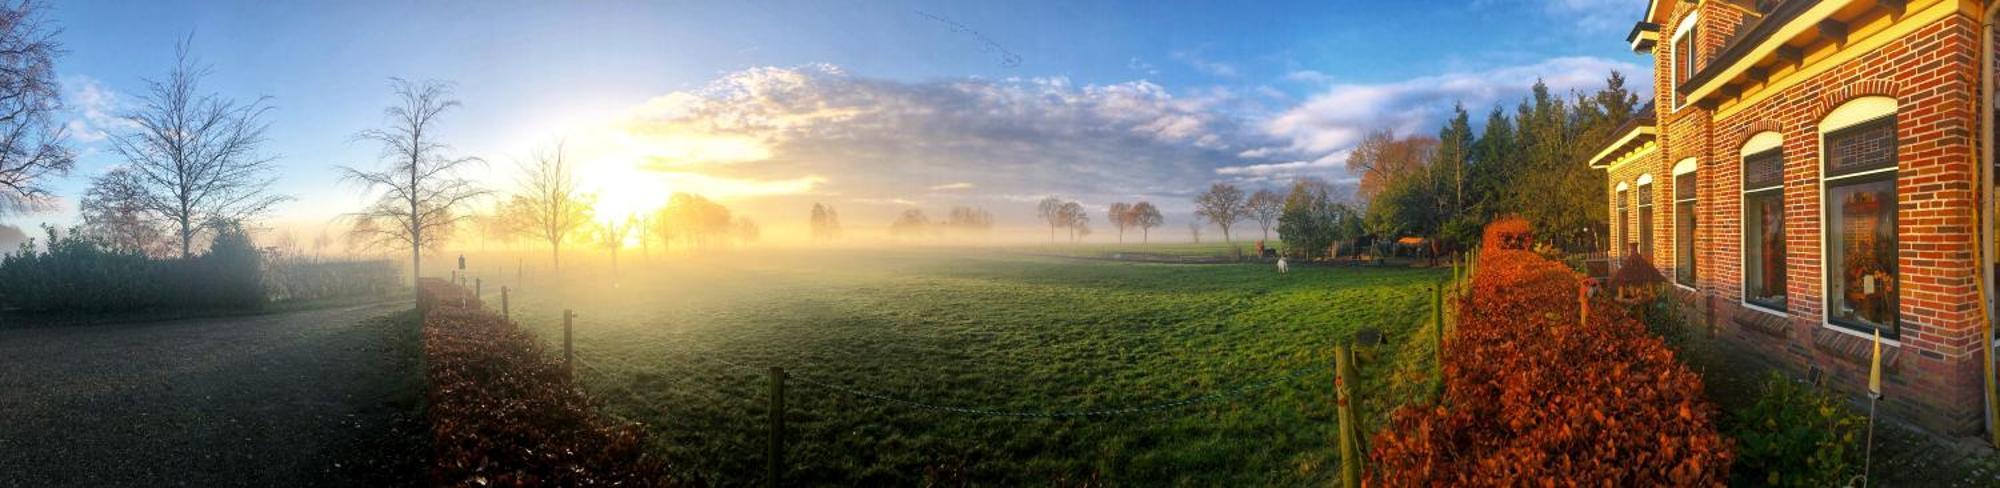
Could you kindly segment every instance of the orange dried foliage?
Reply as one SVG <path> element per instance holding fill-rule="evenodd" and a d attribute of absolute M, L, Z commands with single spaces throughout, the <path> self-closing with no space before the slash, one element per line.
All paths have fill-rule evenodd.
<path fill-rule="evenodd" d="M 1532 227 L 1528 221 L 1518 216 L 1509 216 L 1499 218 L 1485 227 L 1482 238 L 1482 251 L 1499 250 L 1532 250 L 1534 242 Z"/>
<path fill-rule="evenodd" d="M 562 363 L 530 333 L 478 306 L 478 300 L 467 297 L 467 307 L 457 306 L 466 290 L 437 279 L 424 281 L 422 299 L 427 303 L 423 326 L 426 375 L 429 385 L 427 413 L 435 456 L 430 478 L 434 486 L 654 486 L 664 483 L 664 465 L 645 451 L 644 432 L 638 426 L 607 421 L 595 412 L 596 404 L 566 374 Z"/>
<path fill-rule="evenodd" d="M 1593 305 L 1587 323 L 1579 325 L 1578 276 L 1564 266 L 1528 251 L 1488 248 L 1470 285 L 1471 294 L 1460 303 L 1462 320 L 1446 344 L 1446 390 L 1441 405 L 1407 405 L 1392 414 L 1391 424 L 1372 438 L 1370 484 L 1382 486 L 1721 486 L 1726 482 L 1732 455 L 1730 443 L 1716 429 L 1717 408 L 1703 397 L 1701 379 L 1678 360 L 1660 339 L 1649 335 L 1642 323 L 1621 308 L 1602 302 Z M 1504 221 L 1488 228 L 1489 238 L 1503 222 L 1502 235 L 1521 235 L 1513 223 Z"/>

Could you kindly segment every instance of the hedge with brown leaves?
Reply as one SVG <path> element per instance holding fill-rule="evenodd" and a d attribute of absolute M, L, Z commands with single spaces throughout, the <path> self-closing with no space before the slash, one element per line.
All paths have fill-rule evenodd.
<path fill-rule="evenodd" d="M 1576 486 L 1720 486 L 1726 482 L 1732 455 L 1728 441 L 1715 430 L 1716 408 L 1703 397 L 1701 379 L 1678 360 L 1660 339 L 1648 335 L 1642 323 L 1609 302 L 1593 302 L 1588 323 L 1579 324 L 1578 276 L 1562 265 L 1529 252 L 1488 245 L 1466 298 L 1460 303 L 1462 319 L 1446 344 L 1446 390 L 1441 405 L 1408 405 L 1393 413 L 1391 424 L 1373 437 L 1371 481 L 1380 486 Z M 1495 234 L 1521 235 L 1512 222 Z"/>
<path fill-rule="evenodd" d="M 467 307 L 457 306 L 466 290 L 437 279 L 423 282 L 425 309 L 423 329 L 428 386 L 428 414 L 435 452 L 431 483 L 441 486 L 653 486 L 663 483 L 664 465 L 645 452 L 644 432 L 634 425 L 614 423 L 595 414 L 595 404 L 571 379 L 560 360 L 529 332 L 477 306 L 477 300 L 467 298 Z"/>

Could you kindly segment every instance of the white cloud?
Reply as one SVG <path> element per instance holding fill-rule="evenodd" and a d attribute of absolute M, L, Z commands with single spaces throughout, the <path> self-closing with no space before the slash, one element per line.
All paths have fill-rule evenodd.
<path fill-rule="evenodd" d="M 1227 78 L 1238 78 L 1239 73 L 1235 66 L 1228 63 L 1209 60 L 1197 52 L 1191 51 L 1176 51 L 1170 54 L 1173 59 L 1189 66 L 1200 72 L 1210 75 Z"/>
<path fill-rule="evenodd" d="M 1287 156 L 1296 161 L 1314 161 L 1309 165 L 1261 165 L 1257 171 L 1272 172 L 1288 168 L 1309 169 L 1334 167 L 1327 159 L 1351 149 L 1369 130 L 1389 129 L 1401 134 L 1433 132 L 1449 116 L 1454 102 L 1461 102 L 1476 115 L 1497 104 L 1510 104 L 1524 96 L 1539 78 L 1556 94 L 1596 89 L 1613 70 L 1629 75 L 1628 87 L 1648 87 L 1647 70 L 1630 63 L 1591 57 L 1570 57 L 1552 59 L 1529 65 L 1451 73 L 1378 84 L 1337 84 L 1309 97 L 1302 103 L 1264 121 L 1261 128 L 1268 136 L 1285 141 L 1278 146 L 1254 148 L 1238 153 L 1245 157 L 1272 157 Z M 1231 171 L 1254 171 L 1248 166 Z"/>
<path fill-rule="evenodd" d="M 1148 76 L 1157 76 L 1159 73 L 1157 67 L 1136 57 L 1133 57 L 1128 60 L 1128 68 L 1144 74 Z"/>
<path fill-rule="evenodd" d="M 1522 7 L 1524 3 L 1531 7 L 1538 7 L 1541 14 L 1571 25 L 1582 27 L 1586 31 L 1599 33 L 1621 31 L 1628 28 L 1642 16 L 1645 2 L 1626 0 L 1478 0 L 1472 3 L 1475 9 Z"/>
<path fill-rule="evenodd" d="M 1315 70 L 1306 69 L 1291 71 L 1284 76 L 1284 80 L 1314 85 L 1321 85 L 1333 82 L 1335 77 Z"/>
<path fill-rule="evenodd" d="M 70 119 L 65 124 L 68 134 L 76 140 L 85 143 L 97 142 L 109 137 L 108 131 L 126 127 L 129 123 L 116 114 L 123 108 L 120 95 L 93 78 L 79 75 L 70 77 L 64 84 L 67 92 L 65 98 L 69 103 Z"/>
<path fill-rule="evenodd" d="M 701 89 L 667 93 L 629 111 L 622 125 L 644 173 L 654 173 L 692 191 L 730 190 L 750 204 L 788 212 L 815 199 L 836 198 L 863 213 L 888 219 L 907 205 L 985 205 L 1005 219 L 1031 219 L 1032 202 L 1052 193 L 1092 206 L 1144 198 L 1171 212 L 1185 211 L 1193 194 L 1216 180 L 1270 186 L 1299 175 L 1346 181 L 1345 155 L 1365 131 L 1387 127 L 1403 133 L 1435 131 L 1457 100 L 1479 115 L 1498 102 L 1511 106 L 1540 77 L 1557 93 L 1597 88 L 1612 69 L 1644 76 L 1636 65 L 1593 58 L 1561 58 L 1520 66 L 1450 73 L 1382 83 L 1330 85 L 1275 111 L 1256 108 L 1270 98 L 1226 89 L 1171 90 L 1147 81 L 1081 85 L 1060 77 L 1001 79 L 956 78 L 911 82 L 859 77 L 829 65 L 750 69 L 725 75 Z"/>
<path fill-rule="evenodd" d="M 788 191 L 739 192 L 741 197 L 768 201 L 836 196 L 858 206 L 905 206 L 920 195 L 938 205 L 990 203 L 996 213 L 1010 216 L 1017 206 L 1007 196 L 1063 194 L 1092 205 L 1135 196 L 1177 203 L 1216 178 L 1213 168 L 1236 162 L 1232 155 L 1245 146 L 1265 146 L 1276 142 L 1249 128 L 1227 108 L 1239 96 L 1229 91 L 1207 90 L 1178 94 L 1148 81 L 1080 85 L 1061 77 L 1003 79 L 954 78 L 922 82 L 905 82 L 853 76 L 831 65 L 810 65 L 791 68 L 754 68 L 728 74 L 700 89 L 664 94 L 626 112 L 615 145 L 627 148 L 643 171 L 702 175 L 707 181 L 679 175 L 682 186 L 699 192 L 745 180 Z"/>

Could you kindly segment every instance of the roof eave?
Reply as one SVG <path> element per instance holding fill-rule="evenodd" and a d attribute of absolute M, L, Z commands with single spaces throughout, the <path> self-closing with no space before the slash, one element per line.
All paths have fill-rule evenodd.
<path fill-rule="evenodd" d="M 1631 151 L 1635 145 L 1641 145 L 1657 137 L 1657 128 L 1652 119 L 1635 119 L 1635 123 L 1629 123 L 1627 127 L 1617 133 L 1618 137 L 1589 160 L 1590 167 L 1596 169 L 1609 169 L 1615 156 Z"/>
<path fill-rule="evenodd" d="M 1660 25 L 1648 22 L 1642 21 L 1636 23 L 1626 37 L 1626 41 L 1635 53 L 1648 54 L 1657 42 Z"/>

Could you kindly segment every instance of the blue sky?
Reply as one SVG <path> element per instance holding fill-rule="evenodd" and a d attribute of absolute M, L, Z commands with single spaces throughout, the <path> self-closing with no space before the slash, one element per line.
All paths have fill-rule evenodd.
<path fill-rule="evenodd" d="M 1464 100 L 1480 113 L 1497 101 L 1511 105 L 1537 76 L 1560 88 L 1596 86 L 1610 69 L 1621 69 L 1644 89 L 1646 60 L 1624 49 L 1621 36 L 1645 6 L 1639 0 L 1481 1 L 1467 2 L 1122 2 L 628 2 L 61 2 L 51 13 L 69 53 L 58 61 L 82 158 L 76 172 L 56 187 L 66 196 L 79 195 L 88 177 L 120 162 L 97 138 L 120 129 L 114 116 L 135 104 L 147 79 L 167 72 L 175 41 L 192 34 L 195 54 L 215 70 L 206 88 L 236 98 L 273 97 L 269 152 L 282 157 L 279 191 L 297 197 L 272 216 L 273 225 L 319 225 L 362 202 L 357 189 L 335 183 L 335 164 L 371 165 L 375 148 L 349 141 L 352 133 L 380 125 L 389 77 L 453 80 L 465 108 L 446 119 L 445 134 L 460 152 L 492 161 L 481 176 L 504 188 L 518 159 L 557 140 L 570 140 L 599 171 L 606 197 L 633 209 L 670 191 L 704 191 L 773 220 L 810 201 L 833 201 L 849 218 L 886 221 L 901 206 L 987 205 L 1006 221 L 1038 195 L 1059 194 L 1101 207 L 1115 200 L 1154 199 L 1171 212 L 1186 207 L 1185 194 L 1214 180 L 1264 186 L 1294 176 L 1343 177 L 1337 162 L 1358 132 L 1377 127 L 1431 132 L 1454 100 Z M 73 221 L 73 200 L 53 212 L 7 217 L 9 225 Z M 764 123 L 719 127 L 716 120 L 742 121 L 749 115 Z M 718 156 L 723 146 L 749 151 Z"/>

